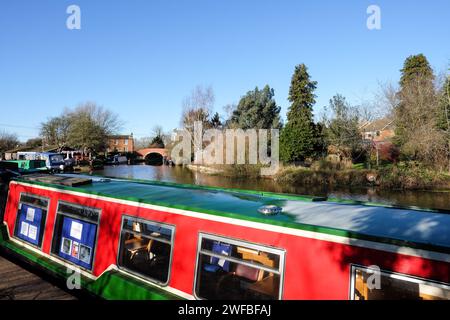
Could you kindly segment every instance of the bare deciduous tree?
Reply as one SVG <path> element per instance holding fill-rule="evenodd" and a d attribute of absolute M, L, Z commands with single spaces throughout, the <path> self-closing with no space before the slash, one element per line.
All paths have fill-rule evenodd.
<path fill-rule="evenodd" d="M 74 109 L 70 109 L 66 108 L 60 116 L 49 119 L 47 122 L 41 124 L 41 135 L 48 145 L 57 145 L 60 149 L 65 146 L 69 146 L 82 149 L 86 152 L 91 151 L 102 151 L 106 148 L 107 140 L 107 136 L 116 133 L 121 128 L 122 124 L 117 115 L 111 111 L 103 107 L 91 102 L 87 102 L 78 106 Z"/>
<path fill-rule="evenodd" d="M 141 138 L 136 140 L 135 143 L 135 148 L 139 150 L 139 149 L 143 149 L 151 147 L 156 147 L 165 148 L 171 141 L 171 135 L 167 133 L 165 133 L 163 127 L 159 125 L 155 125 L 152 129 L 150 135 Z"/>
<path fill-rule="evenodd" d="M 16 134 L 5 132 L 7 131 L 0 131 L 0 153 L 14 148 L 18 146 L 19 144 L 20 143 Z"/>
<path fill-rule="evenodd" d="M 231 119 L 232 116 L 234 112 L 237 108 L 237 104 L 233 103 L 232 104 L 228 104 L 223 107 L 223 109 L 225 113 L 225 118 L 227 119 Z M 226 125 L 229 125 L 230 123 L 230 121 L 228 120 L 226 121 Z"/>
<path fill-rule="evenodd" d="M 210 123 L 209 119 L 213 108 L 215 99 L 213 90 L 210 86 L 205 88 L 201 86 L 197 86 L 191 93 L 191 95 L 185 98 L 182 104 L 183 110 L 181 120 L 181 126 L 188 131 L 193 138 L 194 126 L 195 122 L 201 122 L 204 128 L 210 128 Z M 193 145 L 193 150 L 199 150 L 203 147 L 203 142 L 196 139 L 192 139 Z"/>
<path fill-rule="evenodd" d="M 71 112 L 70 111 L 67 113 L 78 114 L 84 114 L 89 116 L 98 126 L 104 130 L 105 134 L 109 135 L 117 133 L 123 126 L 123 122 L 119 118 L 119 116 L 110 110 L 98 105 L 93 102 L 87 102 L 78 106 Z"/>
<path fill-rule="evenodd" d="M 361 119 L 360 110 L 358 107 L 350 105 L 342 95 L 338 94 L 331 99 L 330 98 L 329 108 L 325 107 L 325 113 L 321 122 L 326 125 L 326 136 L 327 144 L 341 159 L 350 159 L 354 156 L 357 158 L 361 156 L 365 147 L 359 128 Z"/>
<path fill-rule="evenodd" d="M 182 127 L 190 131 L 193 131 L 194 122 L 199 121 L 203 122 L 206 125 L 211 114 L 214 104 L 215 99 L 214 94 L 212 87 L 208 87 L 204 88 L 201 86 L 197 86 L 192 92 L 190 96 L 189 96 L 184 99 L 182 104 L 183 110 L 181 121 Z"/>
<path fill-rule="evenodd" d="M 387 117 L 392 118 L 394 115 L 396 107 L 400 104 L 400 99 L 398 94 L 399 88 L 390 83 L 379 83 L 380 90 L 375 94 L 375 102 L 371 104 L 372 108 L 372 115 L 376 118 L 380 118 Z"/>
<path fill-rule="evenodd" d="M 161 137 L 161 139 L 164 134 L 164 131 L 162 126 L 158 125 L 155 125 L 152 129 L 152 137 Z"/>
<path fill-rule="evenodd" d="M 44 145 L 56 145 L 60 149 L 67 145 L 69 133 L 70 118 L 64 114 L 58 117 L 51 118 L 46 122 L 41 124 L 40 134 L 43 138 Z"/>
<path fill-rule="evenodd" d="M 450 76 L 448 76 L 444 82 L 442 89 L 441 106 L 442 106 L 440 111 L 441 113 L 439 121 L 440 128 L 444 131 L 444 133 L 447 143 L 448 170 L 450 173 Z"/>
<path fill-rule="evenodd" d="M 439 95 L 436 86 L 433 82 L 421 81 L 421 78 L 404 85 L 399 95 L 402 103 L 397 103 L 394 110 L 395 122 L 397 130 L 401 130 L 401 141 L 398 142 L 400 146 L 402 155 L 409 160 L 417 160 L 422 162 L 431 166 L 442 168 L 443 164 L 447 165 L 448 154 L 447 141 L 444 131 L 437 126 L 440 103 Z"/>
<path fill-rule="evenodd" d="M 151 137 L 141 137 L 143 138 L 136 139 L 134 143 L 135 149 L 138 150 L 147 148 L 150 146 L 152 139 Z"/>

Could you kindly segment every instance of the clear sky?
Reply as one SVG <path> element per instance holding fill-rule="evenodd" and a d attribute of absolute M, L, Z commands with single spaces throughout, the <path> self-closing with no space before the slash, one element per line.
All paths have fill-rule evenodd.
<path fill-rule="evenodd" d="M 48 118 L 59 114 L 65 106 L 72 107 L 84 101 L 93 101 L 118 113 L 125 122 L 122 133 L 133 133 L 138 137 L 149 135 L 153 126 L 159 124 L 169 131 L 179 125 L 182 99 L 197 85 L 212 85 L 216 95 L 215 110 L 223 114 L 223 105 L 237 103 L 242 95 L 258 86 L 268 84 L 275 89 L 275 96 L 284 118 L 289 105 L 287 98 L 291 76 L 296 64 L 305 63 L 308 67 L 312 78 L 318 82 L 316 115 L 335 93 L 343 93 L 353 104 L 371 98 L 381 82 L 397 82 L 404 59 L 411 54 L 424 53 L 437 71 L 446 71 L 450 62 L 450 0 L 444 0 L 269 0 L 113 0 L 42 0 L 38 1 L 0 0 L 0 129 L 17 133 L 23 141 L 37 135 L 39 124 Z M 366 27 L 367 7 L 373 3 L 381 8 L 381 30 L 370 30 Z M 67 7 L 76 3 L 81 9 L 81 30 L 66 29 Z"/>

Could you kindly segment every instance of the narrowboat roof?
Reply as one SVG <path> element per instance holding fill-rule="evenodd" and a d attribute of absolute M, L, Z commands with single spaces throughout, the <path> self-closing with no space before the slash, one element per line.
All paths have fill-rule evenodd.
<path fill-rule="evenodd" d="M 131 201 L 240 219 L 346 237 L 394 244 L 446 253 L 450 253 L 450 212 L 442 210 L 422 209 L 411 207 L 400 207 L 316 197 L 290 195 L 243 190 L 178 184 L 168 182 L 133 180 L 66 174 L 59 177 L 92 179 L 92 183 L 70 186 L 30 180 L 30 177 L 22 177 L 15 180 L 34 184 Z M 257 210 L 266 205 L 274 205 L 282 208 L 282 212 L 271 216 L 262 214 Z"/>

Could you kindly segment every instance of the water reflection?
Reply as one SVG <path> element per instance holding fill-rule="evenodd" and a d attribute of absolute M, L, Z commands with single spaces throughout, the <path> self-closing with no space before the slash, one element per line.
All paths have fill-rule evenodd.
<path fill-rule="evenodd" d="M 129 166 L 124 165 L 120 166 L 107 166 L 103 170 L 94 172 L 106 176 L 135 179 L 155 180 L 189 184 L 256 190 L 272 192 L 334 197 L 344 199 L 367 201 L 380 203 L 424 207 L 422 208 L 427 208 L 450 209 L 450 192 L 440 191 L 412 191 L 382 190 L 375 188 L 361 188 L 357 189 L 343 188 L 330 189 L 323 186 L 304 186 L 279 184 L 270 179 L 242 179 L 208 175 L 193 171 L 180 167 L 133 165 Z"/>

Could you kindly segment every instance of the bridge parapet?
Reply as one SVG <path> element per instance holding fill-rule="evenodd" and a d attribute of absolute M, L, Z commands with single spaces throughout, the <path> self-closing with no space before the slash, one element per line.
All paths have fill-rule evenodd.
<path fill-rule="evenodd" d="M 160 154 L 163 158 L 167 158 L 169 153 L 169 152 L 167 149 L 163 148 L 147 148 L 139 150 L 136 152 L 144 158 L 144 159 L 149 155 L 153 153 Z"/>

